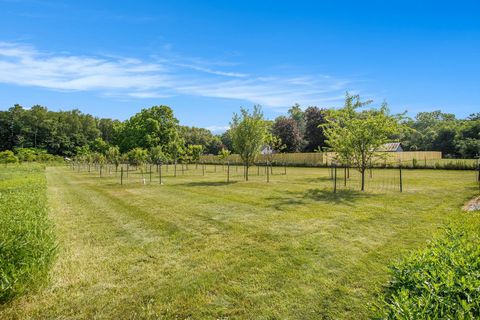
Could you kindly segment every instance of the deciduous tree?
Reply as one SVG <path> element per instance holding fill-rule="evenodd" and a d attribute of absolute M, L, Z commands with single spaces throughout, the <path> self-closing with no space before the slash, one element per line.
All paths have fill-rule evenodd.
<path fill-rule="evenodd" d="M 260 152 L 261 148 L 265 141 L 267 133 L 267 126 L 260 106 L 255 105 L 252 113 L 249 113 L 247 109 L 241 108 L 240 115 L 234 114 L 231 123 L 230 133 L 234 150 L 235 152 L 239 154 L 245 165 L 245 178 L 248 182 L 248 169 L 254 162 L 257 156 Z"/>
<path fill-rule="evenodd" d="M 345 106 L 341 109 L 332 112 L 323 126 L 327 141 L 332 151 L 336 152 L 339 159 L 343 161 L 347 161 L 359 170 L 362 176 L 361 191 L 365 191 L 365 172 L 374 156 L 378 156 L 378 152 L 381 146 L 390 141 L 391 137 L 396 135 L 401 131 L 400 116 L 396 116 L 390 115 L 386 102 L 377 110 L 374 109 L 361 111 L 356 110 L 372 103 L 372 101 L 361 102 L 359 95 L 350 95 L 347 93 L 345 101 Z"/>

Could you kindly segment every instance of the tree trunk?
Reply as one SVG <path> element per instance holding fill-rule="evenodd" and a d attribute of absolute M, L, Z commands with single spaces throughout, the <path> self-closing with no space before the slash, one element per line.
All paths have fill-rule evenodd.
<path fill-rule="evenodd" d="M 361 191 L 364 191 L 365 189 L 365 170 L 367 169 L 363 168 L 361 170 Z"/>

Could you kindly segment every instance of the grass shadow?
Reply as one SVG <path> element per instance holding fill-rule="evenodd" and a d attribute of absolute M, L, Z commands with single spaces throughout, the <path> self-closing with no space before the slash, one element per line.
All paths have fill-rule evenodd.
<path fill-rule="evenodd" d="M 209 186 L 224 186 L 237 183 L 237 181 L 232 181 L 228 182 L 224 181 L 196 181 L 192 182 L 189 182 L 181 184 L 181 185 L 190 187 Z"/>
<path fill-rule="evenodd" d="M 335 193 L 330 189 L 320 189 L 316 188 L 306 190 L 303 196 L 306 199 L 331 203 L 347 205 L 351 205 L 358 200 L 368 198 L 374 196 L 373 194 L 359 191 L 355 190 L 345 189 L 340 189 Z"/>
<path fill-rule="evenodd" d="M 328 176 L 319 176 L 321 177 L 309 178 L 303 178 L 302 181 L 303 182 L 313 183 L 329 181 L 331 182 L 333 180 Z"/>

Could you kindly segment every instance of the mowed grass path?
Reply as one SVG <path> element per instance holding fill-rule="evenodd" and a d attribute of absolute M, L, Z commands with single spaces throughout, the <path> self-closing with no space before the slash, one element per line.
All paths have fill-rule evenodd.
<path fill-rule="evenodd" d="M 252 181 L 240 182 L 240 176 L 232 177 L 236 182 L 225 185 L 223 172 L 212 173 L 212 166 L 205 177 L 200 170 L 187 172 L 184 176 L 166 177 L 161 187 L 155 177 L 153 184 L 141 185 L 139 177 L 130 176 L 126 184 L 121 187 L 114 176 L 99 178 L 98 174 L 78 173 L 65 168 L 47 168 L 48 192 L 51 219 L 55 222 L 60 245 L 58 258 L 49 286 L 38 292 L 14 301 L 0 308 L 0 318 L 45 318 L 80 319 L 90 318 L 129 319 L 155 318 L 176 319 L 359 319 L 368 317 L 377 292 L 388 279 L 387 265 L 409 250 L 423 246 L 441 227 L 451 221 L 462 222 L 469 215 L 460 211 L 462 204 L 477 192 L 474 173 L 465 171 L 404 171 L 405 192 L 383 191 L 383 184 L 376 191 L 358 192 L 344 190 L 333 196 L 327 169 L 289 168 L 287 176 L 275 174 L 269 184 L 252 169 Z M 397 170 L 376 170 L 372 181 L 393 181 Z"/>

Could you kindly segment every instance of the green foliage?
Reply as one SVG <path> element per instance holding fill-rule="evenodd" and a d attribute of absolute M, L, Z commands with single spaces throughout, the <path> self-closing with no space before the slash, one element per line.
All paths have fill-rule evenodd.
<path fill-rule="evenodd" d="M 323 109 L 319 109 L 318 107 L 312 106 L 305 109 L 305 134 L 304 138 L 306 141 L 306 145 L 303 151 L 309 152 L 313 152 L 324 147 L 326 138 L 323 129 L 322 124 L 326 123 L 327 110 Z"/>
<path fill-rule="evenodd" d="M 231 152 L 227 149 L 226 148 L 222 148 L 219 152 L 218 154 L 221 161 L 225 162 L 228 157 L 230 156 Z"/>
<path fill-rule="evenodd" d="M 372 110 L 357 111 L 358 109 L 369 105 L 372 101 L 362 102 L 357 94 L 352 96 L 347 93 L 344 108 L 337 110 L 331 112 L 326 124 L 322 125 L 328 144 L 332 151 L 336 152 L 339 161 L 343 163 L 347 163 L 357 168 L 362 174 L 362 192 L 364 189 L 364 173 L 374 157 L 378 157 L 378 150 L 393 137 L 401 131 L 401 127 L 399 123 L 399 117 L 390 115 L 386 103 L 383 104 L 379 110 L 372 109 Z"/>
<path fill-rule="evenodd" d="M 118 146 L 112 146 L 110 147 L 109 147 L 106 153 L 106 158 L 109 163 L 114 164 L 117 169 L 121 161 L 121 154 Z"/>
<path fill-rule="evenodd" d="M 38 153 L 46 153 L 46 151 L 38 149 L 32 148 L 17 148 L 14 150 L 17 157 L 20 162 L 31 162 L 36 161 Z"/>
<path fill-rule="evenodd" d="M 290 118 L 296 122 L 299 133 L 303 136 L 305 133 L 305 124 L 306 126 L 305 119 L 305 114 L 301 107 L 298 103 L 295 103 L 288 111 Z"/>
<path fill-rule="evenodd" d="M 46 192 L 46 181 L 43 168 L 39 165 L 31 165 L 27 166 L 19 166 L 14 169 L 0 169 L 0 302 L 4 302 L 33 289 L 45 282 L 55 256 L 56 246 L 52 223 L 48 220 Z"/>
<path fill-rule="evenodd" d="M 5 151 L 0 152 L 0 162 L 6 165 L 10 163 L 17 163 L 18 161 L 18 159 L 11 150 L 7 150 Z"/>
<path fill-rule="evenodd" d="M 263 117 L 260 106 L 254 106 L 254 109 L 251 115 L 246 109 L 241 108 L 241 115 L 234 114 L 231 124 L 230 133 L 235 152 L 239 154 L 247 168 L 246 180 L 248 180 L 248 167 L 253 164 L 257 156 L 260 152 L 262 146 L 265 142 L 268 132 L 266 123 Z"/>
<path fill-rule="evenodd" d="M 163 150 L 161 146 L 155 146 L 150 149 L 148 155 L 149 161 L 150 161 L 155 164 L 159 164 L 168 160 L 168 159 Z"/>
<path fill-rule="evenodd" d="M 139 166 L 147 162 L 148 158 L 148 151 L 144 149 L 140 148 L 134 148 L 127 153 L 127 157 L 129 164 L 136 166 Z"/>
<path fill-rule="evenodd" d="M 207 129 L 202 128 L 183 126 L 179 126 L 179 136 L 184 140 L 185 146 L 192 145 L 201 145 L 206 153 L 217 154 L 221 147 L 221 141 L 219 137 L 213 135 L 211 131 Z"/>
<path fill-rule="evenodd" d="M 407 120 L 406 124 L 411 130 L 405 131 L 401 138 L 404 146 L 408 150 L 424 150 L 441 151 L 447 157 L 454 157 L 473 158 L 480 153 L 480 119 L 474 115 L 462 120 L 455 118 L 455 115 L 442 112 L 438 110 L 430 112 L 419 112 L 414 119 Z"/>
<path fill-rule="evenodd" d="M 186 149 L 186 154 L 191 161 L 199 161 L 201 155 L 202 155 L 204 148 L 202 145 L 188 145 Z"/>
<path fill-rule="evenodd" d="M 92 142 L 91 142 L 89 146 L 91 151 L 103 154 L 105 155 L 107 152 L 109 148 L 109 145 L 101 138 L 97 138 Z"/>
<path fill-rule="evenodd" d="M 220 153 L 221 149 L 222 148 L 229 150 L 233 150 L 233 144 L 231 138 L 230 129 L 229 129 L 224 132 L 224 133 L 220 135 L 221 144 L 221 148 L 220 147 L 219 151 Z"/>
<path fill-rule="evenodd" d="M 136 114 L 126 121 L 120 134 L 121 138 L 119 142 L 120 149 L 124 152 L 137 147 L 147 149 L 160 145 L 166 146 L 176 140 L 178 136 L 177 128 L 178 124 L 178 120 L 174 117 L 172 109 L 167 106 L 153 106 Z"/>
<path fill-rule="evenodd" d="M 475 319 L 480 317 L 480 238 L 477 232 L 454 229 L 448 229 L 445 236 L 430 243 L 427 248 L 413 253 L 391 268 L 392 279 L 382 298 L 378 317 L 392 319 Z"/>
<path fill-rule="evenodd" d="M 281 141 L 280 146 L 287 152 L 295 152 L 300 150 L 302 143 L 302 138 L 296 120 L 282 116 L 276 119 L 271 129 L 272 133 L 277 139 Z M 272 149 L 277 151 L 281 151 L 275 146 L 271 145 Z"/>

